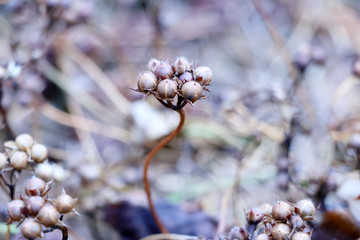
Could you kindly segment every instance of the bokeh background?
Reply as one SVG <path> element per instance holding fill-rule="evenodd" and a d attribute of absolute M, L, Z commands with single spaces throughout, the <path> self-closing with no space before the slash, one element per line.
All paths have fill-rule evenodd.
<path fill-rule="evenodd" d="M 70 226 L 70 239 L 138 239 L 159 232 L 149 212 L 142 185 L 142 165 L 145 156 L 161 139 L 175 128 L 179 120 L 176 112 L 166 109 L 152 96 L 145 99 L 142 94 L 134 91 L 138 74 L 147 69 L 147 63 L 152 58 L 171 62 L 178 56 L 184 56 L 196 66 L 206 65 L 213 69 L 213 80 L 207 98 L 185 107 L 186 122 L 181 134 L 157 154 L 150 167 L 152 191 L 159 213 L 170 232 L 210 238 L 234 225 L 245 226 L 244 211 L 265 202 L 273 203 L 284 199 L 293 202 L 303 198 L 311 198 L 319 208 L 312 239 L 355 239 L 359 238 L 360 204 L 359 156 L 360 150 L 360 64 L 357 60 L 360 49 L 360 5 L 358 1 L 344 0 L 291 1 L 279 0 L 266 1 L 262 0 L 198 0 L 194 1 L 120 0 L 36 0 L 3 0 L 0 6 L 0 60 L 2 129 L 0 137 L 3 142 L 21 133 L 30 133 L 36 141 L 45 144 L 49 150 L 49 166 L 36 173 L 55 180 L 54 194 L 60 193 L 63 186 L 70 195 L 80 198 L 76 207 L 82 216 L 66 216 L 64 222 Z M 1 197 L 1 217 L 0 234 L 5 234 L 6 230 L 8 196 L 4 193 Z M 46 235 L 46 239 L 59 239 L 60 234 L 56 231 Z M 14 224 L 12 239 L 20 239 Z M 27 179 L 32 173 L 24 172 L 21 177 Z"/>

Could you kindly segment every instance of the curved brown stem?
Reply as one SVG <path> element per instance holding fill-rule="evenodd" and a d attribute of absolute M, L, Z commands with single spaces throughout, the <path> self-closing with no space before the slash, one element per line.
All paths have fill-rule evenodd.
<path fill-rule="evenodd" d="M 185 119 L 185 115 L 184 111 L 181 109 L 176 111 L 180 114 L 180 121 L 177 128 L 169 135 L 153 148 L 151 152 L 147 155 L 144 163 L 143 176 L 144 188 L 146 193 L 149 206 L 152 214 L 156 223 L 160 229 L 162 233 L 168 233 L 167 229 L 164 226 L 158 216 L 155 209 L 151 196 L 150 184 L 148 178 L 148 170 L 151 160 L 156 153 L 175 137 L 180 131 L 184 123 Z"/>

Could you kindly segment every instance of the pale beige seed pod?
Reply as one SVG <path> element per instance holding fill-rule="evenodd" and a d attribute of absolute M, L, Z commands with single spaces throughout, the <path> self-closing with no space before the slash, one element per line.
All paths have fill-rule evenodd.
<path fill-rule="evenodd" d="M 203 97 L 202 92 L 202 88 L 200 84 L 198 82 L 194 81 L 191 81 L 187 82 L 182 86 L 181 91 L 182 96 L 187 100 L 192 102 L 193 103 Z"/>
<path fill-rule="evenodd" d="M 212 72 L 210 68 L 205 66 L 201 66 L 201 67 L 196 68 L 194 74 L 195 77 L 194 77 L 196 81 L 200 83 L 202 85 L 209 85 L 211 81 L 212 77 Z"/>
<path fill-rule="evenodd" d="M 51 164 L 47 162 L 44 163 L 38 164 L 37 164 L 35 168 L 36 174 L 38 177 L 46 181 L 50 181 L 53 177 L 53 170 L 54 172 L 53 164 Z"/>
<path fill-rule="evenodd" d="M 23 209 L 25 206 L 24 202 L 21 200 L 14 200 L 10 202 L 9 201 L 7 208 L 9 216 L 13 221 L 20 221 L 23 217 Z"/>
<path fill-rule="evenodd" d="M 37 177 L 33 176 L 27 181 L 25 187 L 25 191 L 28 196 L 41 196 L 46 189 L 47 184 L 41 179 Z"/>
<path fill-rule="evenodd" d="M 311 240 L 311 238 L 309 234 L 302 232 L 297 232 L 293 234 L 291 238 L 291 240 Z"/>
<path fill-rule="evenodd" d="M 264 215 L 261 210 L 262 209 L 256 208 L 251 208 L 246 214 L 246 220 L 250 223 L 257 223 L 261 221 L 263 219 Z"/>
<path fill-rule="evenodd" d="M 42 238 L 43 236 L 41 225 L 41 224 L 33 219 L 29 218 L 22 223 L 21 228 L 21 232 L 24 238 L 29 239 L 31 239 Z"/>
<path fill-rule="evenodd" d="M 140 73 L 137 80 L 138 91 L 144 92 L 153 90 L 155 89 L 157 85 L 157 81 L 158 81 L 156 77 L 153 73 L 149 71 L 145 71 L 145 72 Z"/>
<path fill-rule="evenodd" d="M 175 71 L 179 74 L 181 74 L 185 72 L 190 70 L 191 68 L 190 64 L 186 58 L 182 56 L 180 57 L 178 57 L 174 60 L 173 64 Z"/>
<path fill-rule="evenodd" d="M 155 71 L 155 74 L 157 78 L 162 79 L 171 79 L 173 77 L 174 73 L 172 66 L 167 62 L 161 62 L 160 64 Z"/>
<path fill-rule="evenodd" d="M 37 217 L 42 224 L 46 227 L 50 227 L 54 226 L 58 222 L 60 215 L 60 214 L 56 208 L 53 205 L 49 204 L 45 204 L 40 210 L 37 216 Z"/>
<path fill-rule="evenodd" d="M 273 206 L 271 204 L 267 203 L 264 203 L 259 206 L 259 207 L 262 213 L 266 215 L 270 215 L 272 211 Z"/>
<path fill-rule="evenodd" d="M 148 69 L 154 73 L 159 65 L 160 65 L 161 61 L 158 60 L 154 58 L 150 60 L 148 64 Z"/>
<path fill-rule="evenodd" d="M 272 228 L 271 233 L 271 235 L 273 239 L 274 240 L 284 240 L 288 239 L 289 236 L 291 232 L 291 228 L 286 224 L 282 223 L 278 223 Z"/>
<path fill-rule="evenodd" d="M 158 96 L 162 99 L 173 99 L 177 94 L 177 85 L 174 80 L 166 79 L 158 83 L 157 90 Z"/>
<path fill-rule="evenodd" d="M 2 153 L 0 153 L 0 170 L 4 168 L 8 162 L 7 157 Z"/>
<path fill-rule="evenodd" d="M 27 134 L 21 134 L 16 137 L 15 141 L 18 147 L 18 149 L 25 151 L 29 151 L 27 150 L 31 148 L 30 147 L 34 144 L 34 141 L 31 135 Z"/>
<path fill-rule="evenodd" d="M 10 156 L 10 162 L 11 166 L 12 166 L 17 170 L 21 170 L 25 168 L 27 166 L 28 160 L 29 159 L 27 153 L 26 153 L 23 151 L 14 151 Z"/>
<path fill-rule="evenodd" d="M 316 209 L 312 201 L 308 199 L 305 199 L 298 201 L 295 206 L 295 211 L 305 220 L 312 220 L 316 211 Z"/>
<path fill-rule="evenodd" d="M 46 202 L 44 198 L 40 196 L 30 196 L 26 201 L 26 210 L 28 214 L 32 217 L 35 217 L 38 213 L 40 209 L 44 206 Z"/>
<path fill-rule="evenodd" d="M 44 145 L 40 144 L 34 144 L 31 149 L 31 156 L 33 160 L 37 163 L 41 163 L 45 161 L 47 159 L 48 155 L 48 151 L 46 147 Z"/>
<path fill-rule="evenodd" d="M 274 219 L 279 220 L 284 220 L 290 217 L 293 212 L 294 212 L 294 208 L 288 203 L 283 201 L 279 201 L 273 206 L 272 211 L 272 215 Z"/>
<path fill-rule="evenodd" d="M 74 211 L 74 206 L 76 203 L 77 202 L 77 198 L 73 198 L 69 195 L 65 193 L 65 191 L 63 191 L 63 193 L 55 199 L 55 206 L 57 210 L 61 213 L 68 213 Z"/>

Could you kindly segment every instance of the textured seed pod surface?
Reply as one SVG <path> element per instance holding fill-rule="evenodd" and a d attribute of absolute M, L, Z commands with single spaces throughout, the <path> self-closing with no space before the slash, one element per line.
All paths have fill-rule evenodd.
<path fill-rule="evenodd" d="M 291 216 L 291 215 L 294 211 L 294 208 L 288 203 L 283 201 L 279 201 L 273 206 L 272 211 L 272 215 L 274 219 L 279 220 L 284 220 Z"/>
<path fill-rule="evenodd" d="M 9 201 L 7 209 L 9 216 L 12 220 L 17 221 L 21 220 L 22 216 L 23 218 L 22 210 L 25 206 L 24 202 L 21 200 L 14 200 L 10 202 Z"/>
<path fill-rule="evenodd" d="M 30 196 L 26 201 L 26 208 L 27 212 L 30 216 L 35 217 L 38 213 L 41 208 L 45 205 L 45 199 L 39 196 Z"/>
<path fill-rule="evenodd" d="M 271 235 L 273 239 L 274 240 L 284 240 L 288 239 L 290 232 L 291 232 L 291 228 L 286 224 L 282 223 L 278 223 L 274 225 L 271 231 Z"/>
<path fill-rule="evenodd" d="M 25 151 L 30 148 L 33 144 L 34 142 L 32 136 L 28 134 L 21 134 L 16 137 L 15 141 L 17 145 L 18 149 Z"/>
<path fill-rule="evenodd" d="M 20 170 L 24 169 L 27 165 L 28 161 L 28 155 L 23 151 L 15 151 L 15 152 L 11 154 L 10 159 L 10 163 L 15 169 Z"/>
<path fill-rule="evenodd" d="M 212 76 L 212 72 L 210 68 L 205 66 L 202 66 L 195 69 L 195 71 L 194 76 L 195 74 L 195 80 L 201 84 L 202 85 L 206 85 L 210 84 Z"/>
<path fill-rule="evenodd" d="M 28 196 L 40 196 L 44 191 L 46 187 L 46 183 L 41 179 L 36 177 L 31 177 L 27 182 L 25 187 L 25 191 Z"/>
<path fill-rule="evenodd" d="M 72 211 L 73 211 L 75 203 L 77 202 L 77 199 L 75 199 L 70 196 L 66 194 L 61 194 L 63 195 L 58 196 L 55 201 L 55 206 L 57 210 L 61 213 L 68 213 Z"/>
<path fill-rule="evenodd" d="M 51 227 L 55 225 L 58 221 L 60 214 L 55 207 L 49 204 L 45 204 L 40 210 L 37 216 L 37 217 L 42 224 L 47 227 Z"/>
<path fill-rule="evenodd" d="M 151 72 L 147 71 L 142 73 L 138 76 L 137 84 L 139 92 L 140 91 L 145 91 L 154 90 L 156 87 L 157 83 L 157 79 L 155 75 Z"/>
<path fill-rule="evenodd" d="M 161 99 L 171 99 L 175 97 L 177 93 L 177 87 L 176 83 L 172 80 L 168 79 L 167 79 L 160 81 L 157 87 L 157 91 L 158 95 Z"/>
<path fill-rule="evenodd" d="M 194 81 L 189 81 L 191 82 L 187 82 L 182 86 L 181 93 L 184 98 L 192 102 L 193 103 L 198 100 L 202 97 L 202 88 L 200 84 L 198 82 Z"/>
<path fill-rule="evenodd" d="M 33 219 L 27 219 L 22 223 L 21 228 L 21 232 L 24 238 L 29 239 L 43 238 L 42 237 L 42 231 L 40 223 L 39 223 Z"/>
<path fill-rule="evenodd" d="M 48 152 L 46 147 L 44 145 L 40 144 L 34 144 L 31 149 L 31 156 L 33 160 L 37 163 L 41 163 L 45 161 L 46 160 L 48 156 Z"/>

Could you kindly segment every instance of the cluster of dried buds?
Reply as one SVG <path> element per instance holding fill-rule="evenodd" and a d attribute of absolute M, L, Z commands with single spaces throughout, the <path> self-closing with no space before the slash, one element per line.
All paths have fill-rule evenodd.
<path fill-rule="evenodd" d="M 63 215 L 72 212 L 77 213 L 74 206 L 77 201 L 78 200 L 73 198 L 64 191 L 56 199 L 51 199 L 46 196 L 49 191 L 51 186 L 51 182 L 46 183 L 42 180 L 34 176 L 26 182 L 25 189 L 26 197 L 20 196 L 21 197 L 8 203 L 8 211 L 9 219 L 8 224 L 15 222 L 19 222 L 18 226 L 21 226 L 21 232 L 24 238 L 29 239 L 42 238 L 44 234 L 43 232 L 47 232 L 60 227 L 66 227 L 62 221 Z M 50 230 L 45 231 L 45 228 L 50 228 Z"/>
<path fill-rule="evenodd" d="M 212 77 L 212 72 L 210 68 L 205 66 L 195 67 L 194 68 L 192 63 L 191 65 L 185 57 L 177 57 L 173 62 L 164 61 L 160 61 L 156 59 L 151 59 L 148 64 L 148 71 L 141 72 L 137 80 L 137 87 L 136 91 L 142 92 L 147 96 L 151 94 L 155 96 L 163 105 L 174 110 L 178 110 L 184 107 L 188 103 L 192 104 L 196 101 L 205 97 L 202 90 L 209 91 L 206 87 L 210 85 Z M 173 100 L 177 97 L 177 102 L 175 105 Z"/>
<path fill-rule="evenodd" d="M 233 227 L 227 236 L 219 236 L 219 240 L 245 240 L 249 239 L 260 240 L 310 240 L 312 230 L 307 222 L 314 219 L 316 209 L 312 201 L 308 199 L 303 199 L 294 204 L 284 201 L 278 201 L 273 205 L 265 203 L 258 207 L 250 209 L 246 214 L 247 224 L 247 228 Z"/>

